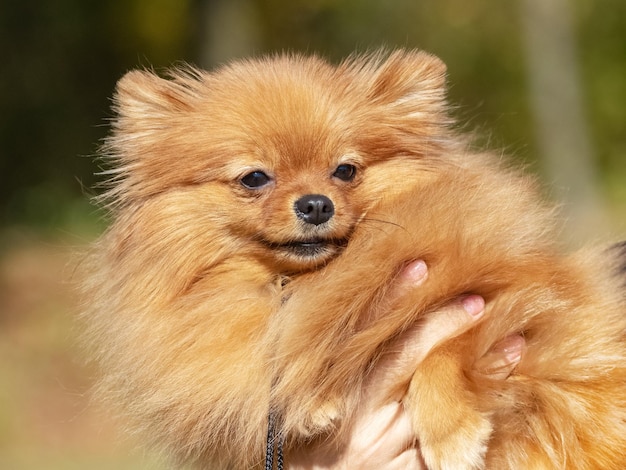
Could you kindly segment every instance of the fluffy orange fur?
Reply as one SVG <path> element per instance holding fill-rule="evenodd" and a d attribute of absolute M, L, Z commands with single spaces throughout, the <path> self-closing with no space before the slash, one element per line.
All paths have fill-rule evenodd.
<path fill-rule="evenodd" d="M 467 292 L 486 298 L 485 319 L 469 332 L 440 346 L 399 386 L 407 388 L 405 403 L 429 469 L 622 469 L 626 461 L 626 311 L 623 282 L 617 275 L 616 254 L 605 249 L 566 254 L 556 241 L 554 210 L 542 201 L 534 179 L 505 167 L 493 154 L 473 151 L 467 140 L 452 129 L 445 99 L 445 68 L 440 60 L 423 52 L 399 51 L 355 57 L 335 66 L 315 57 L 285 56 L 237 62 L 210 73 L 190 68 L 172 70 L 167 80 L 147 71 L 132 71 L 119 81 L 115 98 L 116 118 L 104 152 L 112 162 L 111 186 L 105 197 L 112 214 L 112 225 L 92 249 L 85 286 L 87 336 L 103 371 L 100 391 L 124 410 L 151 441 L 179 458 L 216 468 L 255 468 L 262 464 L 269 411 L 277 416 L 287 452 L 316 438 L 342 440 L 357 409 L 363 382 L 391 340 L 448 301 Z M 472 365 L 499 340 L 514 332 L 524 334 L 528 348 L 511 378 L 498 382 L 476 374 Z M 394 305 L 385 305 L 385 293 L 404 264 L 419 257 L 429 264 L 429 280 Z M 294 206 L 305 194 L 327 196 L 335 209 L 327 221 L 307 223 Z"/>

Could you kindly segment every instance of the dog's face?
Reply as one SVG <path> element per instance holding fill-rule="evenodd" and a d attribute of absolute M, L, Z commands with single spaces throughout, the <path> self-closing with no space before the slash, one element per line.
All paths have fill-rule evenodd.
<path fill-rule="evenodd" d="M 278 156 L 241 166 L 241 176 L 235 180 L 240 187 L 233 189 L 233 194 L 245 207 L 248 236 L 266 248 L 272 257 L 285 269 L 301 270 L 316 266 L 332 258 L 346 245 L 352 230 L 366 209 L 367 203 L 356 192 L 361 178 L 358 170 L 362 168 L 357 155 L 339 151 L 329 151 L 328 158 L 310 161 L 308 165 L 299 155 Z"/>
<path fill-rule="evenodd" d="M 441 155 L 447 121 L 444 102 L 444 67 L 438 59 L 423 53 L 397 53 L 385 60 L 378 58 L 356 59 L 335 67 L 315 58 L 285 57 L 274 60 L 244 62 L 210 73 L 193 70 L 175 71 L 169 81 L 147 72 L 131 72 L 119 82 L 116 103 L 119 115 L 108 148 L 119 163 L 120 182 L 113 194 L 119 204 L 131 204 L 185 188 L 185 197 L 192 198 L 203 210 L 217 213 L 207 230 L 219 229 L 276 265 L 281 271 L 301 271 L 319 266 L 338 254 L 370 207 L 385 194 L 431 173 L 434 155 Z"/>

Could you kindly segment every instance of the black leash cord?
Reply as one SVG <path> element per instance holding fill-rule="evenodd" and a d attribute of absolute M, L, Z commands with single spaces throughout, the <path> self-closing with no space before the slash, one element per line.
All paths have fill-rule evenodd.
<path fill-rule="evenodd" d="M 283 470 L 284 461 L 283 456 L 283 440 L 276 434 L 276 417 L 274 413 L 270 412 L 268 418 L 268 429 L 267 434 L 266 447 L 265 470 L 274 470 L 274 454 L 276 454 L 276 470 Z"/>

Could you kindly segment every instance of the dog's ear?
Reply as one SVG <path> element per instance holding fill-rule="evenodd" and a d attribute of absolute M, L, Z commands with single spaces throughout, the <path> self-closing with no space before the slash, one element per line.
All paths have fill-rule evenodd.
<path fill-rule="evenodd" d="M 114 108 L 120 121 L 125 125 L 142 125 L 154 126 L 158 120 L 170 118 L 177 113 L 189 111 L 197 95 L 200 78 L 200 72 L 190 68 L 171 70 L 169 79 L 162 78 L 152 72 L 144 70 L 138 70 L 130 71 L 118 81 L 114 98 Z"/>
<path fill-rule="evenodd" d="M 416 116 L 445 111 L 446 105 L 445 101 L 446 89 L 446 65 L 437 57 L 421 51 L 405 51 L 401 50 L 394 52 L 385 60 L 379 64 L 370 82 L 368 93 L 368 99 L 372 102 L 385 106 L 391 111 L 410 116 Z"/>
<path fill-rule="evenodd" d="M 109 182 L 110 189 L 105 197 L 119 201 L 137 196 L 145 196 L 157 191 L 167 183 L 162 180 L 173 181 L 175 175 L 182 178 L 182 171 L 188 167 L 188 163 L 175 166 L 180 158 L 186 152 L 182 149 L 188 139 L 185 134 L 188 130 L 189 116 L 198 108 L 206 85 L 204 81 L 207 77 L 204 72 L 189 67 L 172 69 L 167 78 L 162 78 L 152 72 L 144 70 L 129 72 L 119 80 L 114 97 L 113 111 L 117 114 L 112 121 L 112 131 L 101 150 L 109 165 L 104 173 L 110 177 Z M 170 175 L 167 179 L 163 175 Z"/>
<path fill-rule="evenodd" d="M 432 158 L 449 154 L 447 149 L 452 141 L 450 131 L 454 121 L 449 112 L 446 100 L 446 66 L 439 58 L 421 51 L 408 51 L 400 50 L 387 55 L 378 53 L 359 65 L 361 73 L 355 77 L 365 77 L 366 83 L 361 82 L 364 108 L 369 110 L 368 118 L 370 122 L 376 123 L 377 133 L 370 129 L 364 138 L 370 140 L 369 148 L 391 149 L 392 154 L 419 156 L 428 155 Z"/>

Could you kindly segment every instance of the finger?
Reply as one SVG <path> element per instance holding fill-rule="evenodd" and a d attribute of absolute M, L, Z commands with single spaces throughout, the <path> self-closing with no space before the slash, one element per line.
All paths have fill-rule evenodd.
<path fill-rule="evenodd" d="M 422 260 L 414 260 L 406 264 L 399 272 L 397 277 L 391 284 L 383 299 L 378 303 L 376 308 L 368 311 L 364 314 L 360 320 L 360 327 L 363 328 L 373 322 L 382 318 L 385 313 L 394 311 L 397 306 L 397 302 L 401 300 L 409 291 L 421 285 L 427 279 L 428 273 L 428 269 L 426 263 Z"/>
<path fill-rule="evenodd" d="M 412 289 L 421 285 L 428 278 L 428 269 L 426 263 L 422 260 L 415 260 L 408 263 L 400 272 L 396 281 L 388 294 L 388 300 L 392 305 L 395 300 L 400 298 Z"/>
<path fill-rule="evenodd" d="M 402 335 L 401 340 L 404 344 L 401 360 L 408 363 L 418 364 L 437 346 L 443 342 L 458 336 L 470 329 L 483 316 L 485 303 L 483 297 L 476 295 L 470 295 L 451 303 L 428 315 L 423 323 L 412 328 Z"/>
<path fill-rule="evenodd" d="M 428 271 L 426 263 L 422 260 L 414 260 L 407 264 L 400 274 L 399 281 L 400 286 L 408 288 L 420 285 L 426 280 Z"/>
<path fill-rule="evenodd" d="M 512 335 L 499 342 L 488 352 L 474 364 L 474 372 L 487 378 L 495 380 L 503 380 L 509 377 L 521 359 L 526 345 L 524 338 L 520 335 Z"/>
<path fill-rule="evenodd" d="M 353 456 L 349 462 L 349 468 L 394 469 L 422 468 L 418 457 L 416 440 L 409 414 L 404 411 L 402 403 L 396 402 L 390 402 L 362 416 L 355 426 L 355 430 L 348 446 L 348 452 Z M 407 463 L 414 462 L 413 466 L 401 466 L 400 463 Z M 412 456 L 414 460 L 408 459 L 408 454 Z"/>
<path fill-rule="evenodd" d="M 471 295 L 453 302 L 428 315 L 423 322 L 407 330 L 389 345 L 384 355 L 379 362 L 367 385 L 367 394 L 373 405 L 390 398 L 400 400 L 404 392 L 403 387 L 412 375 L 419 364 L 433 348 L 445 341 L 454 338 L 471 328 L 482 316 L 484 312 L 484 301 L 482 297 L 475 295 Z"/>

